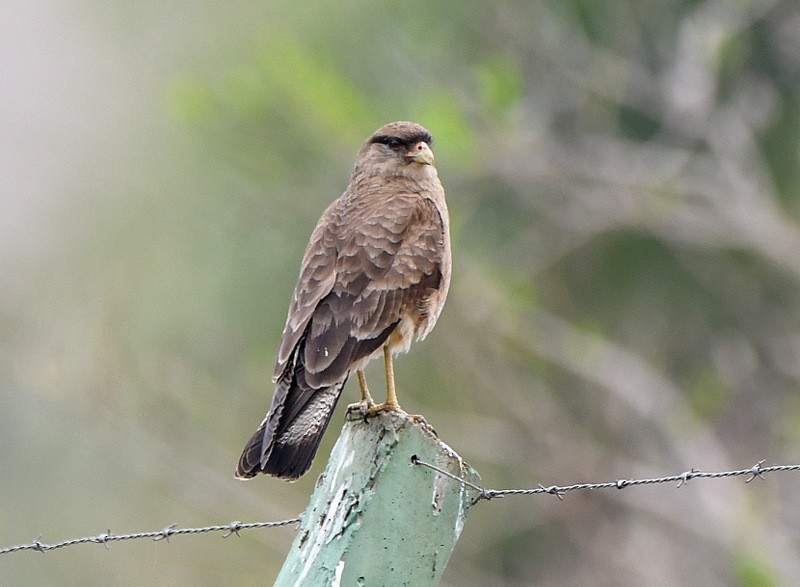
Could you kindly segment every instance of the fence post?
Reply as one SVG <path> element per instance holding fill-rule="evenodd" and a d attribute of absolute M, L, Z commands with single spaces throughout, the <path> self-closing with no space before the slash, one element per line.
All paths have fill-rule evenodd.
<path fill-rule="evenodd" d="M 430 469 L 412 465 L 412 455 L 478 484 L 481 479 L 455 452 L 424 428 L 406 416 L 390 413 L 365 420 L 347 421 L 334 447 L 325 471 L 320 477 L 296 537 L 275 584 L 279 586 L 323 585 L 373 586 L 413 585 L 421 587 L 437 585 L 461 531 L 476 491 Z"/>

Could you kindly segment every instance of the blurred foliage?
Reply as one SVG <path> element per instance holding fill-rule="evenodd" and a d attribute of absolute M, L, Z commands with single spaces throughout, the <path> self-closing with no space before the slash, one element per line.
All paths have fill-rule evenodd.
<path fill-rule="evenodd" d="M 752 556 L 741 556 L 737 562 L 736 566 L 737 578 L 737 584 L 743 587 L 772 587 L 782 584 L 771 569 L 771 566 Z"/>
<path fill-rule="evenodd" d="M 114 2 L 99 6 L 71 1 L 21 5 L 0 24 L 3 42 L 0 170 L 0 498 L 0 544 L 155 528 L 293 517 L 303 509 L 339 427 L 334 420 L 312 472 L 292 486 L 266 477 L 243 485 L 231 478 L 239 450 L 270 404 L 272 364 L 305 242 L 322 210 L 345 188 L 358 146 L 378 126 L 397 119 L 414 119 L 430 129 L 452 216 L 454 273 L 449 302 L 434 333 L 395 364 L 403 405 L 429 422 L 495 489 L 658 475 L 698 468 L 713 470 L 796 461 L 800 446 L 800 9 L 795 0 L 500 1 L 304 4 L 281 1 L 158 5 Z M 683 487 L 494 502 L 475 507 L 443 579 L 447 585 L 774 585 L 799 583 L 800 499 L 796 479 L 789 475 L 745 485 L 736 481 L 692 482 Z M 10 557 L 0 565 L 0 584 L 253 584 L 274 578 L 293 535 L 284 529 L 247 532 L 240 539 L 188 538 L 174 544 L 125 544 Z M 380 365 L 371 365 L 367 377 L 381 381 Z M 351 383 L 341 404 L 356 397 Z"/>

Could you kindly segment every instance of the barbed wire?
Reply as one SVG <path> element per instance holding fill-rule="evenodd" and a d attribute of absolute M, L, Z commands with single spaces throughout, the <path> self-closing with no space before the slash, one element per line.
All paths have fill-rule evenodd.
<path fill-rule="evenodd" d="M 707 472 L 694 469 L 675 475 L 652 478 L 630 479 L 619 479 L 615 481 L 592 483 L 583 483 L 561 486 L 556 485 L 546 486 L 539 484 L 536 488 L 522 489 L 507 489 L 501 490 L 487 489 L 475 484 L 468 480 L 453 474 L 437 466 L 419 459 L 416 455 L 412 455 L 411 462 L 416 465 L 426 467 L 450 478 L 478 492 L 475 502 L 515 495 L 524 495 L 547 494 L 554 495 L 561 499 L 567 492 L 579 490 L 616 489 L 623 489 L 627 487 L 677 482 L 678 489 L 691 480 L 698 478 L 714 479 L 736 477 L 750 475 L 744 482 L 749 483 L 756 478 L 764 479 L 764 475 L 777 472 L 800 471 L 800 465 L 778 465 L 763 467 L 765 460 L 761 460 L 751 467 L 746 469 L 718 472 Z"/>
<path fill-rule="evenodd" d="M 114 534 L 110 531 L 94 536 L 71 539 L 52 544 L 45 544 L 40 541 L 41 536 L 28 544 L 23 544 L 0 549 L 0 555 L 9 554 L 21 551 L 29 550 L 44 552 L 79 544 L 92 543 L 104 544 L 107 549 L 110 542 L 150 538 L 156 541 L 164 540 L 168 542 L 171 537 L 179 535 L 208 533 L 215 532 L 225 532 L 223 539 L 235 534 L 239 536 L 239 531 L 260 528 L 269 528 L 285 526 L 301 522 L 299 516 L 288 520 L 269 522 L 242 523 L 237 520 L 226 525 L 217 525 L 193 528 L 178 528 L 175 523 L 161 530 L 126 534 Z"/>
<path fill-rule="evenodd" d="M 580 483 L 561 486 L 557 485 L 545 486 L 541 484 L 534 488 L 522 489 L 487 489 L 412 455 L 411 462 L 415 465 L 427 468 L 452 479 L 477 492 L 474 502 L 516 495 L 550 494 L 562 499 L 567 492 L 582 490 L 617 489 L 624 489 L 629 487 L 677 482 L 678 489 L 691 480 L 700 478 L 713 479 L 749 476 L 744 482 L 749 483 L 757 478 L 763 479 L 766 474 L 781 472 L 800 471 L 800 465 L 776 465 L 764 467 L 764 459 L 749 468 L 718 472 L 709 472 L 693 469 L 679 474 L 652 478 L 626 479 L 595 483 Z M 174 524 L 166 527 L 161 530 L 126 534 L 113 534 L 110 530 L 95 536 L 76 538 L 52 544 L 41 543 L 40 537 L 30 543 L 13 546 L 0 549 L 0 556 L 28 550 L 43 552 L 86 543 L 104 544 L 107 549 L 110 542 L 149 538 L 158 541 L 164 540 L 168 542 L 171 537 L 180 535 L 224 532 L 223 539 L 238 533 L 243 530 L 280 527 L 300 523 L 301 516 L 281 521 L 245 523 L 237 521 L 227 524 L 193 528 L 179 528 Z"/>

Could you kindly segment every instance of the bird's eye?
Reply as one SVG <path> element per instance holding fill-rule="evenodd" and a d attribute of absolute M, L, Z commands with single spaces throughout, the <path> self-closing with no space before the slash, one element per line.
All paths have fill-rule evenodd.
<path fill-rule="evenodd" d="M 408 143 L 399 137 L 388 135 L 377 135 L 372 137 L 371 142 L 374 143 L 385 145 L 394 151 L 398 151 Z"/>

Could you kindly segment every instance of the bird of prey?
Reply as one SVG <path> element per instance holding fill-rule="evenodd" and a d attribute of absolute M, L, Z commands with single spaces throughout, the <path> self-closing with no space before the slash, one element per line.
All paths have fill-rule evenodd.
<path fill-rule="evenodd" d="M 275 389 L 270 411 L 246 445 L 235 473 L 242 480 L 264 473 L 292 481 L 308 471 L 349 374 L 356 371 L 362 402 L 351 405 L 369 416 L 383 412 L 402 411 L 396 397 L 392 356 L 408 350 L 413 340 L 421 340 L 434 328 L 449 289 L 451 262 L 448 210 L 431 149 L 432 137 L 425 127 L 404 120 L 380 127 L 360 148 L 347 190 L 327 208 L 316 225 L 305 252 L 281 340 L 273 376 Z M 369 394 L 364 373 L 368 361 L 383 354 L 386 373 L 386 401 L 376 405 Z"/>

